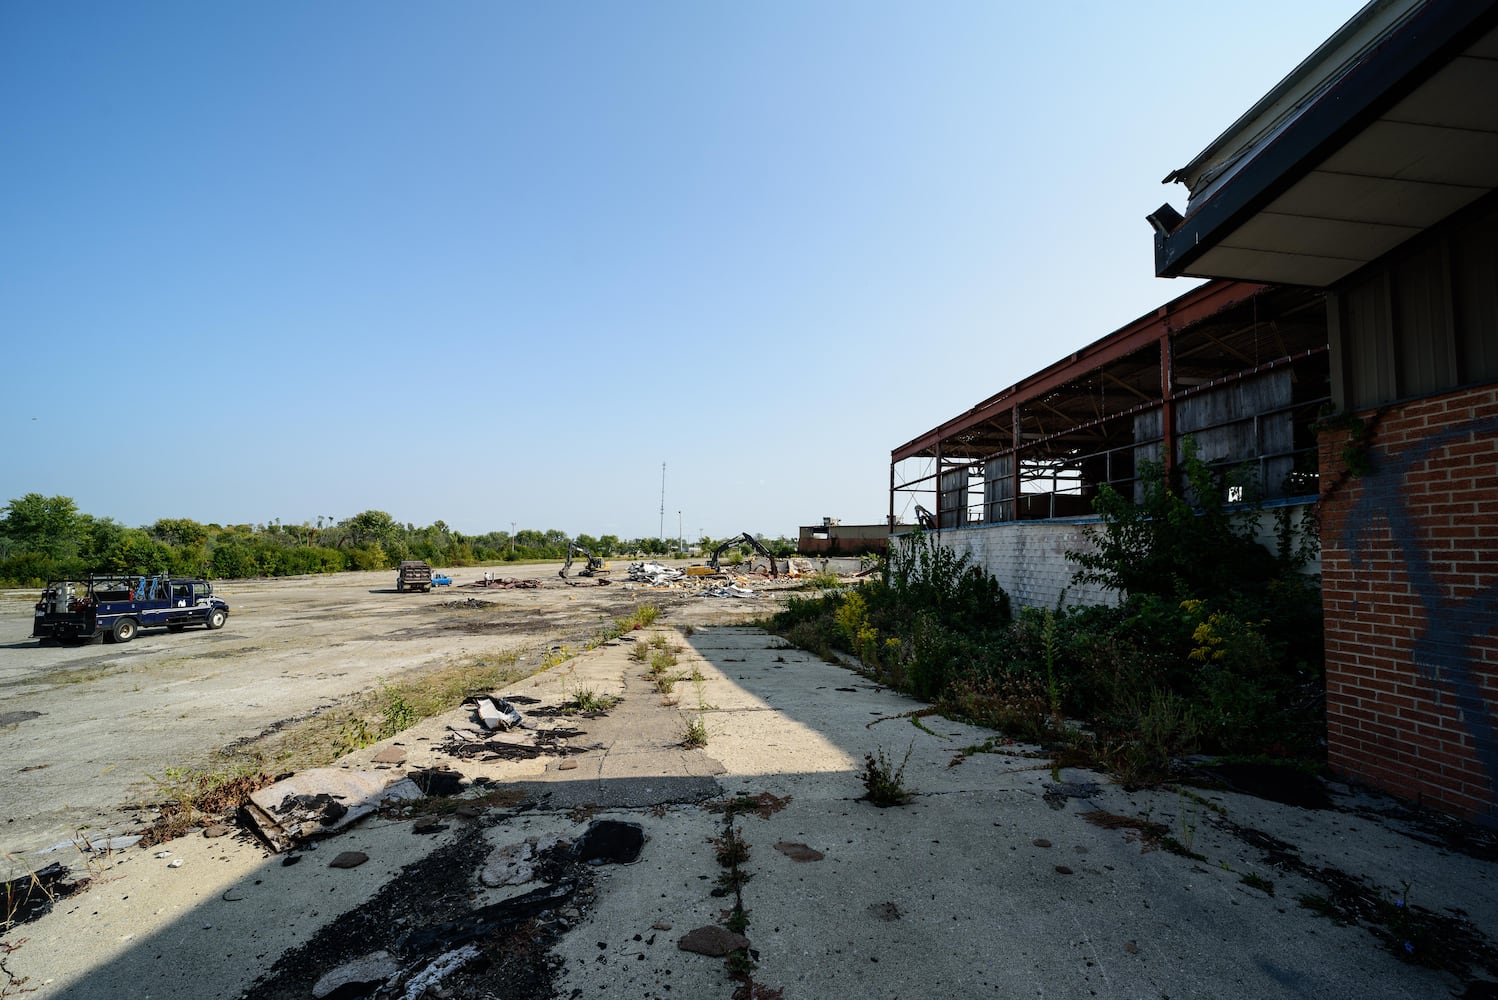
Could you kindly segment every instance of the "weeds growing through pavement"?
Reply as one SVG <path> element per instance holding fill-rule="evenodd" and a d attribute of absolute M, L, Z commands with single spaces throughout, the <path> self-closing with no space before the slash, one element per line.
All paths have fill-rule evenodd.
<path fill-rule="evenodd" d="M 682 739 L 682 746 L 689 749 L 705 747 L 708 743 L 709 736 L 703 715 L 699 713 L 693 717 L 688 717 L 685 722 Z"/>
<path fill-rule="evenodd" d="M 872 804 L 882 808 L 904 804 L 914 794 L 903 786 L 904 769 L 913 750 L 913 742 L 897 767 L 880 746 L 875 752 L 866 754 L 862 779 L 866 790 L 864 798 Z"/>
<path fill-rule="evenodd" d="M 568 701 L 564 703 L 563 710 L 566 714 L 579 714 L 588 715 L 605 713 L 611 709 L 617 704 L 619 699 L 614 696 L 601 694 L 589 688 L 579 688 Z"/>
<path fill-rule="evenodd" d="M 650 627 L 659 617 L 661 608 L 652 604 L 646 603 L 637 606 L 629 616 L 616 619 L 616 624 L 622 633 Z"/>

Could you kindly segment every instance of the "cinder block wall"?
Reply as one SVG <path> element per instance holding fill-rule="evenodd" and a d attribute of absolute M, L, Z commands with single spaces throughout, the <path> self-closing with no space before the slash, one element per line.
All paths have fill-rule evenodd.
<path fill-rule="evenodd" d="M 1349 474 L 1343 451 L 1352 430 L 1323 433 L 1320 444 L 1322 566 L 1326 637 L 1329 760 L 1334 769 L 1397 793 L 1498 827 L 1498 567 L 1498 387 L 1490 386 L 1423 399 L 1357 415 L 1371 430 L 1360 452 L 1370 470 L 1358 477 Z"/>
<path fill-rule="evenodd" d="M 1099 523 L 1097 518 L 1015 522 L 942 530 L 938 541 L 959 554 L 970 553 L 974 564 L 985 568 L 1008 594 L 1015 609 L 1025 606 L 1054 607 L 1065 590 L 1065 605 L 1117 604 L 1118 594 L 1096 587 L 1072 584 L 1072 576 L 1078 566 L 1064 557 L 1067 551 L 1090 546 L 1083 533 L 1084 526 Z"/>

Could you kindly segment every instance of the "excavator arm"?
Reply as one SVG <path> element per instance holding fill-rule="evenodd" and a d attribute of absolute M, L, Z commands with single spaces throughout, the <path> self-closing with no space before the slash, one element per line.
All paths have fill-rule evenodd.
<path fill-rule="evenodd" d="M 769 563 L 771 578 L 778 577 L 777 565 L 774 556 L 751 534 L 747 532 L 730 539 L 717 547 L 710 558 L 708 564 L 714 572 L 719 572 L 719 561 L 722 554 L 731 547 L 743 544 L 748 544 L 760 554 L 766 557 Z"/>
<path fill-rule="evenodd" d="M 565 579 L 573 563 L 575 554 L 579 554 L 586 558 L 586 567 L 579 572 L 579 576 L 590 577 L 596 574 L 609 572 L 603 559 L 595 556 L 587 550 L 574 542 L 569 542 L 565 561 L 562 568 L 559 572 L 559 576 Z"/>

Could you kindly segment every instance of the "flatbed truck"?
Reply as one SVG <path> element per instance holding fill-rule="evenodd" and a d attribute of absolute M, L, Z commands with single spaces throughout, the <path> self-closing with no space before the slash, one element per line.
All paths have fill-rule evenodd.
<path fill-rule="evenodd" d="M 228 603 L 213 594 L 212 584 L 203 579 L 137 575 L 95 575 L 83 580 L 61 580 L 49 582 L 36 606 L 32 636 L 45 642 L 83 643 L 100 636 L 108 643 L 130 642 L 142 628 L 163 627 L 173 633 L 198 624 L 211 631 L 223 628 L 230 610 Z"/>

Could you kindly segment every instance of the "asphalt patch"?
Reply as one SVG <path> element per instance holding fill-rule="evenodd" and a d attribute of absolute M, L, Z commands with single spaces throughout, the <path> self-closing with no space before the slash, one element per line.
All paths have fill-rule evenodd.
<path fill-rule="evenodd" d="M 592 868 L 577 862 L 565 846 L 543 853 L 536 862 L 539 889 L 495 904 L 475 906 L 470 900 L 475 873 L 482 869 L 492 848 L 483 833 L 483 824 L 473 824 L 455 840 L 402 870 L 363 904 L 326 925 L 299 946 L 287 952 L 243 995 L 245 1000 L 305 1000 L 327 971 L 383 950 L 391 954 L 401 969 L 416 973 L 466 944 L 476 945 L 480 957 L 442 978 L 445 995 L 464 997 L 494 996 L 526 1000 L 554 997 L 554 963 L 548 952 L 565 925 L 556 913 L 562 906 L 584 909 L 592 897 Z"/>

